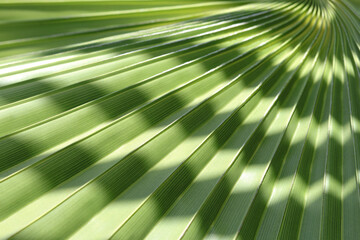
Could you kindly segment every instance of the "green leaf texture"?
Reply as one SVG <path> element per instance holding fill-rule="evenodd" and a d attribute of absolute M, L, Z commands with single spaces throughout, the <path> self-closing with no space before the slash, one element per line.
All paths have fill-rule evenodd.
<path fill-rule="evenodd" d="M 360 5 L 358 0 L 262 0 L 254 1 L 232 0 L 13 0 L 0 0 L 0 239 L 20 239 L 48 240 L 57 239 L 263 239 L 360 239 Z"/>

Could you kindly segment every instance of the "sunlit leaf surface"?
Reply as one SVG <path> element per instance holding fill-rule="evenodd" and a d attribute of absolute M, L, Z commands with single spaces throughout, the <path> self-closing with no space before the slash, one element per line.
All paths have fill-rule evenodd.
<path fill-rule="evenodd" d="M 254 1 L 232 0 L 103 0 L 0 0 L 0 239 L 144 239 L 331 239 L 360 239 L 360 5 L 358 0 L 270 0 Z"/>

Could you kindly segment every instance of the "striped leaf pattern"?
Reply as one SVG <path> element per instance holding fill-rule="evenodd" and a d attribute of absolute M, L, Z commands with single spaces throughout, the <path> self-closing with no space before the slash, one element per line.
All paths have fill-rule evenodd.
<path fill-rule="evenodd" d="M 360 4 L 355 0 L 261 0 L 255 1 L 233 0 L 63 0 L 0 0 L 0 239 L 274 239 L 360 239 Z"/>

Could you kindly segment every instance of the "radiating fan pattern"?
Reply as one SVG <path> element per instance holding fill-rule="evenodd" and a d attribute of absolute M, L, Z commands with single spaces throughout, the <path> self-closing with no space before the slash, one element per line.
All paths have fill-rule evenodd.
<path fill-rule="evenodd" d="M 234 239 L 360 239 L 360 8 L 356 0 L 230 1 L 193 0 L 154 1 L 96 0 L 57 1 L 53 0 L 1 0 L 0 5 L 0 239 Z"/>

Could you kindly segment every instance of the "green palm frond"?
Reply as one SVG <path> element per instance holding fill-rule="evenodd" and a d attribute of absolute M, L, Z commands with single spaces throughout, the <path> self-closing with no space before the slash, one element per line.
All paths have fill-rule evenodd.
<path fill-rule="evenodd" d="M 360 3 L 356 0 L 263 0 L 253 1 L 231 0 L 131 0 L 0 0 L 0 239 L 215 239 L 360 239 Z"/>

